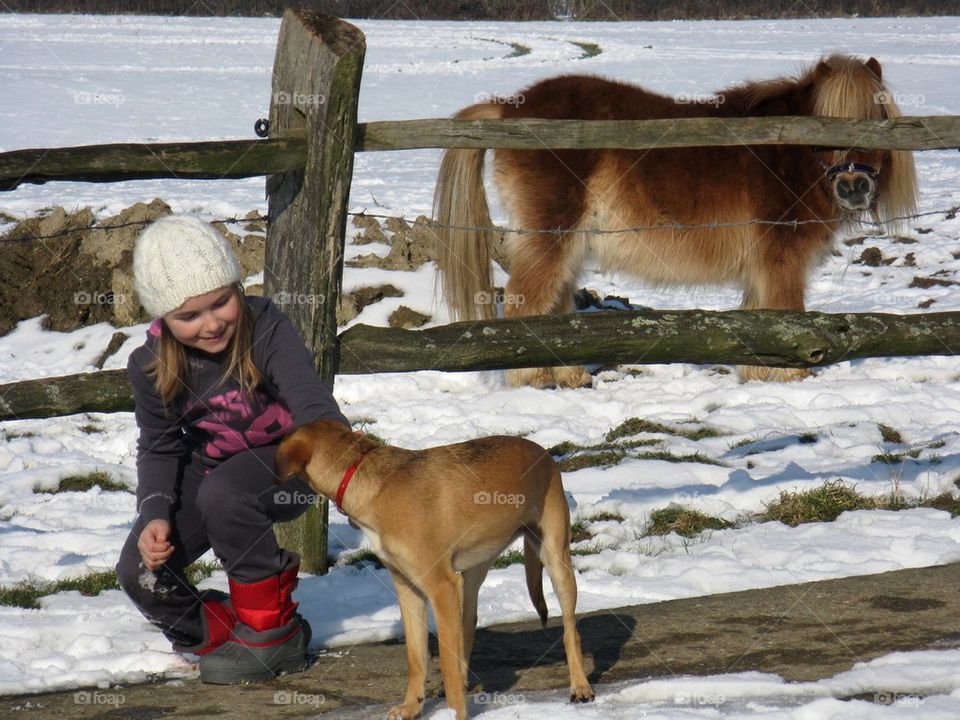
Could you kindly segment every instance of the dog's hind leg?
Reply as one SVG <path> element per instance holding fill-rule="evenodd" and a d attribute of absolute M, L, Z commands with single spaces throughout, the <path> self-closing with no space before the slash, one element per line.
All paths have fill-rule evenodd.
<path fill-rule="evenodd" d="M 429 659 L 428 636 L 428 619 L 426 598 L 399 572 L 391 570 L 400 607 L 405 636 L 408 670 L 408 681 L 405 699 L 402 705 L 395 706 L 389 711 L 388 720 L 412 720 L 420 715 L 424 701 L 426 676 Z"/>
<path fill-rule="evenodd" d="M 564 631 L 563 637 L 570 678 L 570 698 L 572 702 L 587 702 L 593 700 L 594 694 L 584 671 L 580 636 L 576 627 L 576 610 L 577 590 L 575 574 L 570 553 L 570 534 L 569 513 L 559 477 L 559 470 L 554 469 L 555 477 L 545 499 L 545 505 L 541 520 L 541 559 L 549 575 L 560 604 Z"/>
<path fill-rule="evenodd" d="M 469 663 L 474 643 L 477 621 L 477 606 L 479 590 L 488 573 L 489 566 L 482 564 L 463 571 L 463 653 L 462 672 L 466 681 L 466 688 L 470 687 Z"/>

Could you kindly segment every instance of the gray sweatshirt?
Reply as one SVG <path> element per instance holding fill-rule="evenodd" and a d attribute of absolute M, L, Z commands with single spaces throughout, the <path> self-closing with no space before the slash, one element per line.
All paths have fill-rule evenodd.
<path fill-rule="evenodd" d="M 187 349 L 191 374 L 190 386 L 165 408 L 145 368 L 154 358 L 159 343 L 160 319 L 151 324 L 146 342 L 130 355 L 127 368 L 135 399 L 135 415 L 139 430 L 137 468 L 138 477 L 137 508 L 146 523 L 157 518 L 170 521 L 178 481 L 184 465 L 196 455 L 203 464 L 211 467 L 248 448 L 273 444 L 299 426 L 319 419 L 333 419 L 349 426 L 327 386 L 317 375 L 312 357 L 292 324 L 268 298 L 246 298 L 254 317 L 252 348 L 253 359 L 263 378 L 261 385 L 251 393 L 243 394 L 235 380 L 220 382 L 224 372 L 223 356 Z"/>

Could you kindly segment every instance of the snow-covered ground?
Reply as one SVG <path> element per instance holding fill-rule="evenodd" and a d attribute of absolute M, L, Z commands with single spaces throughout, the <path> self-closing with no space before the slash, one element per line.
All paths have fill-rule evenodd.
<path fill-rule="evenodd" d="M 681 457 L 700 453 L 718 464 L 630 458 L 608 469 L 588 468 L 564 476 L 579 518 L 618 512 L 626 521 L 593 523 L 599 553 L 577 557 L 580 611 L 675 598 L 960 561 L 960 522 L 934 510 L 852 512 L 821 526 L 747 525 L 694 539 L 640 537 L 650 512 L 674 502 L 733 520 L 761 509 L 782 490 L 805 489 L 839 478 L 865 493 L 922 498 L 953 490 L 960 471 L 960 360 L 933 357 L 842 362 L 796 385 L 744 383 L 712 366 L 673 365 L 604 371 L 591 389 L 555 391 L 507 388 L 501 373 L 379 375 L 339 377 L 334 392 L 349 418 L 395 445 L 422 447 L 494 433 L 522 433 L 548 447 L 567 440 L 589 446 L 631 416 L 685 428 L 709 427 L 719 434 L 700 440 L 657 434 L 660 448 Z M 668 94 L 709 92 L 742 80 L 787 74 L 831 51 L 877 56 L 905 114 L 958 114 L 956 78 L 960 61 L 960 18 L 580 24 L 530 23 L 359 22 L 368 44 L 360 108 L 361 121 L 446 116 L 483 95 L 515 93 L 533 80 L 563 71 L 591 72 L 631 80 Z M 267 113 L 278 20 L 56 16 L 0 15 L 1 150 L 111 142 L 252 137 L 253 121 Z M 133 488 L 135 428 L 131 414 L 2 423 L 0 434 L 0 584 L 69 578 L 112 567 L 134 516 L 133 495 L 122 492 L 36 494 L 67 475 L 101 468 Z M 777 677 L 755 674 L 629 682 L 587 707 L 569 708 L 544 696 L 484 707 L 484 717 L 671 718 L 960 717 L 960 654 L 954 649 L 890 655 L 818 683 L 787 684 Z M 40 611 L 0 607 L 0 695 L 133 682 L 194 672 L 117 591 L 86 599 L 71 591 L 43 599 Z M 960 205 L 960 153 L 945 151 L 917 154 L 922 212 L 934 213 L 914 223 L 908 244 L 877 235 L 828 259 L 811 280 L 808 306 L 815 310 L 912 312 L 933 299 L 932 310 L 960 310 L 960 296 L 951 286 L 916 287 L 915 276 L 958 280 L 960 219 L 937 212 Z M 102 218 L 138 201 L 161 197 L 178 210 L 215 218 L 265 211 L 262 179 L 230 181 L 148 181 L 106 185 L 67 183 L 23 187 L 0 197 L 0 211 L 23 218 L 55 205 L 92 208 Z M 304 577 L 297 594 L 320 648 L 399 636 L 399 613 L 386 571 L 339 565 L 326 577 Z M 359 154 L 351 199 L 352 209 L 411 218 L 429 211 L 439 151 Z M 0 340 L 0 382 L 89 370 L 115 330 L 105 324 L 66 334 L 44 332 L 35 318 Z M 628 278 L 590 273 L 582 284 L 654 307 L 730 308 L 740 301 L 733 290 L 653 289 Z M 480 624 L 533 618 L 519 566 L 491 572 L 480 597 Z M 356 321 L 381 325 L 401 302 L 445 322 L 430 268 L 388 276 L 407 295 L 368 307 Z M 360 549 L 363 538 L 334 513 L 331 543 L 339 554 Z M 347 269 L 346 289 L 384 281 L 383 271 Z M 891 263 L 871 268 L 854 262 L 864 246 L 876 246 Z M 897 699 L 893 707 L 832 699 L 865 692 Z M 142 326 L 106 367 L 121 367 L 146 330 Z M 873 460 L 883 452 L 913 453 L 895 466 Z M 883 440 L 881 424 L 900 432 L 902 444 Z M 581 43 L 598 45 L 602 53 L 585 59 Z M 203 585 L 224 588 L 225 576 L 218 572 Z"/>

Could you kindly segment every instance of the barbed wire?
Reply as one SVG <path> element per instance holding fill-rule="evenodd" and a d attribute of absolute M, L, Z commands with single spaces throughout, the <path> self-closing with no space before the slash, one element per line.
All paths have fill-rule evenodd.
<path fill-rule="evenodd" d="M 522 235 L 541 234 L 561 236 L 572 235 L 607 235 L 664 230 L 682 231 L 689 230 L 711 230 L 755 226 L 782 226 L 794 229 L 805 225 L 816 224 L 825 225 L 846 222 L 851 222 L 856 225 L 868 225 L 880 229 L 886 226 L 893 226 L 905 221 L 912 220 L 938 215 L 944 215 L 946 219 L 954 219 L 960 211 L 960 205 L 949 208 L 895 217 L 883 221 L 873 220 L 842 218 L 782 221 L 753 219 L 745 221 L 724 223 L 720 222 L 695 224 L 673 223 L 633 226 L 617 229 L 532 229 L 501 227 L 486 227 L 443 224 L 423 216 L 418 217 L 413 223 L 440 228 L 481 232 L 501 232 Z M 351 216 L 379 219 L 400 219 L 406 221 L 404 216 L 387 215 L 360 212 L 347 214 Z"/>
<path fill-rule="evenodd" d="M 443 224 L 421 215 L 412 223 L 437 228 L 485 233 L 511 233 L 519 235 L 552 235 L 560 237 L 575 235 L 597 236 L 669 230 L 675 232 L 695 230 L 716 230 L 756 226 L 779 226 L 793 229 L 812 224 L 828 225 L 850 221 L 856 225 L 868 226 L 880 230 L 905 222 L 943 214 L 945 220 L 954 219 L 960 211 L 960 205 L 949 208 L 929 211 L 880 220 L 840 218 L 801 220 L 768 220 L 754 219 L 737 222 L 722 222 L 691 224 L 677 223 L 632 226 L 618 229 L 528 229 L 497 226 L 487 227 Z M 155 219 L 148 219 L 107 225 L 97 224 L 70 228 L 51 234 L 8 237 L 13 231 L 0 239 L 0 246 L 8 244 L 52 240 L 82 233 L 105 232 L 133 227 L 142 227 Z M 214 224 L 268 223 L 268 216 L 249 213 L 243 217 L 216 218 L 208 221 Z M 361 211 L 347 213 L 349 217 L 409 222 L 404 215 L 388 215 Z M 16 222 L 26 222 L 33 219 L 45 219 L 42 215 Z"/>
<path fill-rule="evenodd" d="M 74 227 L 46 235 L 31 235 L 12 237 L 7 237 L 15 232 L 15 228 L 7 233 L 4 237 L 0 238 L 0 245 L 56 239 L 72 235 L 93 232 L 106 232 L 133 227 L 143 227 L 158 218 L 151 218 L 143 220 L 125 222 L 107 225 L 93 224 L 85 226 Z M 267 222 L 267 217 L 259 214 L 255 217 L 251 214 L 245 217 L 217 218 L 208 221 L 212 224 L 233 224 L 263 222 Z M 15 222 L 21 223 L 36 219 L 42 220 L 49 216 L 38 216 Z"/>

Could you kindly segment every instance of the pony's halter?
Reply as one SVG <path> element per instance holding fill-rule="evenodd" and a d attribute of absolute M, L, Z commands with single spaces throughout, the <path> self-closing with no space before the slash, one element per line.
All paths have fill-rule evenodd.
<path fill-rule="evenodd" d="M 826 168 L 825 174 L 827 178 L 831 180 L 838 175 L 842 173 L 855 173 L 864 174 L 871 178 L 876 183 L 880 174 L 879 169 L 871 165 L 849 161 L 838 163 Z"/>
<path fill-rule="evenodd" d="M 878 180 L 880 175 L 880 169 L 871 165 L 864 163 L 858 163 L 844 159 L 831 165 L 821 160 L 821 165 L 824 169 L 825 175 L 831 181 L 838 175 L 842 173 L 858 173 L 867 175 L 875 184 Z M 816 153 L 823 153 L 830 152 L 831 148 L 815 146 L 811 149 Z"/>

